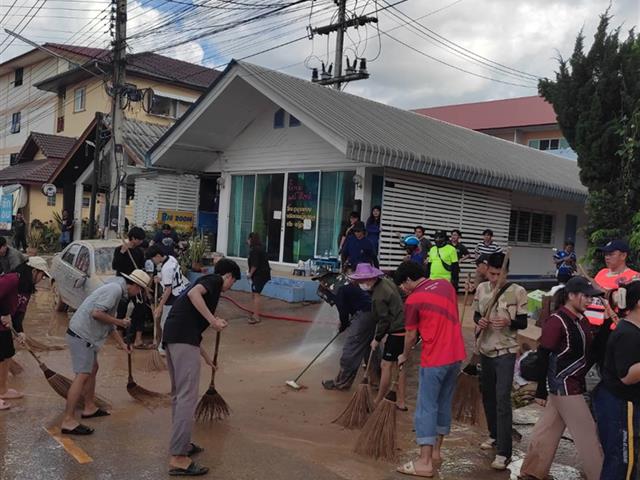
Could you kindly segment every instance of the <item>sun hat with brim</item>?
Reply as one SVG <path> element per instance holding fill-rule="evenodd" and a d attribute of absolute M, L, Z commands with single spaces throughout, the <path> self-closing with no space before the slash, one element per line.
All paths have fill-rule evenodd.
<path fill-rule="evenodd" d="M 150 290 L 149 285 L 151 281 L 150 277 L 147 273 L 140 269 L 136 269 L 128 275 L 123 273 L 121 274 L 124 278 L 129 280 L 139 286 L 149 291 Z"/>
<path fill-rule="evenodd" d="M 568 293 L 581 293 L 587 296 L 600 296 L 604 294 L 604 292 L 593 285 L 587 278 L 580 276 L 575 276 L 569 279 L 565 285 L 565 288 Z"/>
<path fill-rule="evenodd" d="M 612 240 L 605 245 L 597 248 L 597 252 L 598 251 L 605 253 L 610 253 L 615 251 L 619 251 L 625 253 L 629 253 L 630 249 L 629 245 L 623 240 Z"/>
<path fill-rule="evenodd" d="M 43 272 L 47 277 L 51 278 L 51 276 L 47 262 L 42 257 L 34 256 L 33 257 L 29 257 L 27 261 L 27 265 L 32 268 Z"/>
<path fill-rule="evenodd" d="M 380 270 L 367 263 L 358 264 L 354 273 L 348 275 L 348 278 L 355 281 L 362 280 L 368 280 L 378 278 L 386 275 Z"/>

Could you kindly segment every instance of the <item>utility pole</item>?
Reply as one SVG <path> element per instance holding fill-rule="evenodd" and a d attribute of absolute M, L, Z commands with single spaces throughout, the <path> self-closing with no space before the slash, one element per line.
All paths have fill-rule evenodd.
<path fill-rule="evenodd" d="M 102 112 L 96 112 L 95 117 L 96 130 L 95 137 L 94 155 L 93 166 L 92 185 L 90 205 L 88 229 L 89 233 L 89 238 L 95 238 L 96 231 L 95 224 L 95 214 L 97 197 L 99 185 L 99 180 L 101 148 L 102 138 L 101 139 L 102 127 Z"/>
<path fill-rule="evenodd" d="M 354 58 L 352 65 L 347 57 L 347 64 L 346 73 L 343 75 L 342 63 L 344 54 L 344 36 L 347 28 L 356 28 L 361 27 L 369 23 L 377 23 L 379 18 L 370 16 L 357 16 L 347 19 L 346 10 L 346 0 L 334 0 L 338 8 L 338 18 L 337 23 L 311 29 L 310 38 L 315 34 L 322 35 L 328 35 L 333 32 L 336 32 L 336 45 L 334 65 L 327 68 L 323 62 L 322 67 L 322 73 L 319 75 L 317 67 L 313 69 L 312 78 L 312 82 L 324 85 L 333 85 L 336 90 L 340 90 L 344 82 L 366 79 L 369 78 L 365 58 Z M 359 69 L 356 69 L 358 61 L 360 61 Z"/>
<path fill-rule="evenodd" d="M 106 212 L 107 222 L 105 230 L 105 236 L 109 230 L 112 236 L 119 236 L 122 230 L 124 219 L 122 213 L 123 202 L 122 198 L 122 183 L 124 179 L 124 166 L 123 137 L 122 133 L 124 117 L 123 105 L 127 103 L 123 101 L 126 94 L 126 34 L 127 12 L 127 0 L 112 0 L 115 7 L 115 37 L 113 42 L 112 65 L 113 70 L 112 83 L 111 134 L 110 165 L 110 183 L 108 195 L 108 203 Z"/>

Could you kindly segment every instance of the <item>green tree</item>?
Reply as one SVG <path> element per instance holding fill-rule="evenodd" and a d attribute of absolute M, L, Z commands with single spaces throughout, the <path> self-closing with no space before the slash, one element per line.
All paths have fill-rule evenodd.
<path fill-rule="evenodd" d="M 631 263 L 637 265 L 640 246 L 640 197 L 638 193 L 640 185 L 640 70 L 640 37 L 632 29 L 622 41 L 620 28 L 610 29 L 611 17 L 607 11 L 602 16 L 591 47 L 585 54 L 584 36 L 581 31 L 577 37 L 572 55 L 569 59 L 560 58 L 555 80 L 544 79 L 539 82 L 539 93 L 553 105 L 560 126 L 567 141 L 577 154 L 581 180 L 589 192 L 586 209 L 588 216 L 586 232 L 589 243 L 587 258 L 597 267 L 603 260 L 594 255 L 595 247 L 613 238 L 625 238 L 631 242 L 635 253 Z"/>

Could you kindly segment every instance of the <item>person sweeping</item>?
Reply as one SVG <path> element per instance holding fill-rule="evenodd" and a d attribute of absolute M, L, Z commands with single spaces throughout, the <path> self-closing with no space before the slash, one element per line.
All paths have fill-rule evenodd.
<path fill-rule="evenodd" d="M 190 442 L 195 420 L 194 416 L 198 400 L 198 391 L 200 376 L 200 355 L 211 368 L 216 367 L 201 345 L 203 332 L 210 326 L 220 333 L 227 325 L 227 321 L 214 315 L 221 293 L 230 289 L 236 280 L 241 278 L 240 268 L 233 260 L 221 259 L 215 266 L 214 274 L 205 275 L 201 277 L 176 299 L 164 325 L 162 341 L 165 350 L 171 383 L 172 409 L 172 421 L 170 445 L 169 476 L 194 476 L 207 474 L 209 469 L 191 460 L 190 455 L 201 452 L 202 448 Z"/>
<path fill-rule="evenodd" d="M 450 433 L 452 418 L 452 400 L 457 377 L 460 370 L 461 363 L 466 357 L 458 309 L 456 292 L 451 283 L 445 279 L 427 280 L 421 267 L 411 262 L 403 262 L 395 272 L 395 281 L 403 291 L 409 294 L 405 302 L 405 325 L 406 333 L 403 353 L 398 357 L 398 363 L 401 367 L 407 360 L 420 332 L 421 339 L 421 355 L 415 423 L 416 440 L 420 448 L 420 455 L 418 459 L 408 462 L 396 469 L 399 473 L 415 476 L 432 477 L 436 468 L 442 461 L 441 449 L 444 437 Z"/>
<path fill-rule="evenodd" d="M 84 399 L 81 418 L 85 419 L 108 416 L 108 412 L 98 407 L 95 402 L 95 389 L 98 366 L 97 356 L 109 335 L 127 352 L 131 351 L 130 346 L 126 344 L 115 327 L 128 328 L 131 322 L 128 318 L 120 319 L 116 318 L 118 306 L 123 297 L 132 298 L 147 290 L 151 279 L 143 270 L 134 270 L 130 275 L 124 274 L 111 280 L 91 293 L 82 303 L 69 322 L 66 338 L 70 353 L 75 377 L 69 390 L 61 428 L 62 434 L 81 435 L 93 434 L 94 430 L 78 421 L 75 416 L 79 400 Z"/>

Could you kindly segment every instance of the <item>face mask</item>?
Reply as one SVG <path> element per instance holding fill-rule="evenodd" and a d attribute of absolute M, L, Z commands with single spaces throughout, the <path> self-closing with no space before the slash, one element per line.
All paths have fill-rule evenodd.
<path fill-rule="evenodd" d="M 371 289 L 371 285 L 366 284 L 362 283 L 360 283 L 359 286 L 363 291 L 370 291 Z"/>

